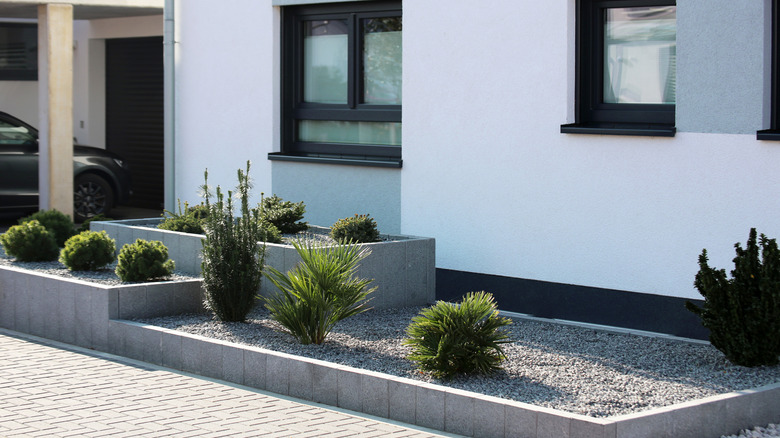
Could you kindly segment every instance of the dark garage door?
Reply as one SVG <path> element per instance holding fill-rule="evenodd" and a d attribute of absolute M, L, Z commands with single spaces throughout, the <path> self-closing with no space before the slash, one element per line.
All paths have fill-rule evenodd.
<path fill-rule="evenodd" d="M 138 207 L 160 209 L 163 203 L 164 154 L 163 71 L 163 37 L 112 39 L 106 40 L 106 148 L 124 157 L 131 166 L 134 194 L 128 205 Z"/>

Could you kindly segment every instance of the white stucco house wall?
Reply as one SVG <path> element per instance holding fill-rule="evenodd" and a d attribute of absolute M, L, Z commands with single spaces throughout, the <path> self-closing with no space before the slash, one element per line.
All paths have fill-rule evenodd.
<path fill-rule="evenodd" d="M 773 94 L 773 11 L 774 1 L 681 0 L 664 2 L 634 1 L 620 4 L 620 14 L 604 18 L 592 0 L 553 0 L 542 5 L 525 0 L 467 1 L 339 2 L 323 5 L 317 0 L 228 0 L 218 4 L 205 0 L 175 0 L 165 5 L 173 25 L 167 34 L 173 131 L 166 146 L 173 164 L 166 198 L 194 201 L 206 167 L 213 184 L 235 185 L 235 171 L 251 159 L 256 191 L 306 203 L 309 222 L 326 226 L 355 213 L 371 213 L 382 231 L 435 237 L 438 298 L 455 298 L 471 289 L 493 292 L 504 310 L 690 336 L 705 336 L 682 302 L 700 297 L 693 286 L 698 254 L 707 247 L 712 265 L 730 270 L 734 242 L 745 242 L 751 226 L 771 237 L 780 236 L 780 143 L 773 140 L 779 102 Z M 351 156 L 341 148 L 333 155 L 313 153 L 308 144 L 298 149 L 304 118 L 323 118 L 328 106 L 302 104 L 296 98 L 302 79 L 316 63 L 300 53 L 318 50 L 314 37 L 326 35 L 315 28 L 327 20 L 341 20 L 348 35 L 353 24 L 379 11 L 383 17 L 402 17 L 402 85 L 396 84 L 397 101 L 385 107 L 379 123 L 392 124 L 400 110 L 400 156 L 378 159 Z M 626 56 L 609 58 L 627 65 L 662 52 L 659 73 L 643 67 L 624 73 L 639 78 L 639 90 L 664 88 L 664 97 L 632 97 L 628 91 L 608 103 L 606 94 L 590 94 L 593 87 L 604 87 L 602 60 L 589 58 L 625 44 Z M 605 20 L 618 26 L 639 12 L 639 25 L 659 29 L 649 44 L 664 47 L 631 54 L 631 38 L 598 35 Z M 657 120 L 621 119 L 628 108 L 663 112 Z M 361 110 L 361 98 L 351 95 L 344 108 Z M 347 82 L 360 94 L 364 84 L 350 75 Z M 356 44 L 368 44 L 357 24 Z M 615 121 L 601 114 L 615 109 Z M 360 76 L 360 48 L 355 75 Z"/>

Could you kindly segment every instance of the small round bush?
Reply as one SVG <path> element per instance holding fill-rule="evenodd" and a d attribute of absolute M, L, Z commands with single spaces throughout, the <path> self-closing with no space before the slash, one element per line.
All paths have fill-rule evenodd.
<path fill-rule="evenodd" d="M 125 282 L 139 282 L 165 278 L 171 275 L 175 266 L 174 262 L 168 258 L 168 249 L 161 241 L 147 241 L 142 239 L 138 239 L 133 243 L 124 245 L 121 250 L 118 257 L 118 263 L 115 272 L 120 279 Z"/>
<path fill-rule="evenodd" d="M 67 240 L 64 247 L 60 253 L 59 261 L 65 265 L 68 269 L 75 271 L 96 270 L 111 263 L 116 259 L 115 254 L 116 247 L 113 239 L 109 237 L 105 231 L 96 232 L 90 231 L 84 231 Z"/>
<path fill-rule="evenodd" d="M 408 337 L 403 343 L 412 347 L 412 353 L 407 357 L 416 363 L 420 370 L 431 373 L 436 378 L 447 379 L 461 373 L 475 373 L 488 374 L 498 369 L 505 356 L 501 345 L 510 342 L 506 333 L 501 327 L 511 324 L 511 320 L 499 316 L 492 294 L 485 292 L 469 292 L 459 304 L 440 301 L 433 306 L 422 310 L 407 328 Z"/>
<path fill-rule="evenodd" d="M 19 220 L 19 223 L 22 224 L 33 220 L 37 220 L 42 225 L 52 234 L 58 247 L 62 247 L 67 239 L 75 234 L 75 225 L 72 219 L 68 216 L 56 210 L 42 210 Z"/>
<path fill-rule="evenodd" d="M 41 223 L 36 220 L 31 220 L 21 224 L 10 227 L 7 232 L 0 235 L 0 244 L 2 244 L 6 253 L 20 261 L 28 262 L 56 260 L 59 250 L 54 237 Z"/>
<path fill-rule="evenodd" d="M 260 220 L 261 236 L 263 242 L 272 243 L 282 243 L 282 235 L 278 228 L 268 221 L 261 218 Z"/>
<path fill-rule="evenodd" d="M 288 201 L 283 201 L 280 197 L 273 195 L 274 196 L 262 198 L 261 206 L 262 216 L 276 227 L 282 234 L 294 234 L 308 229 L 308 224 L 305 222 L 298 222 L 303 219 L 305 211 L 305 205 L 303 202 L 295 203 Z"/>
<path fill-rule="evenodd" d="M 374 242 L 379 240 L 379 233 L 375 220 L 367 215 L 357 215 L 350 217 L 338 220 L 331 228 L 330 234 L 333 239 L 340 242 L 348 242 L 361 243 Z"/>
<path fill-rule="evenodd" d="M 179 213 L 165 211 L 169 215 L 156 227 L 160 229 L 193 234 L 204 234 L 204 230 L 203 226 L 208 212 L 206 206 L 202 204 L 194 206 L 190 206 L 185 201 L 183 212 L 180 204 L 179 207 Z"/>

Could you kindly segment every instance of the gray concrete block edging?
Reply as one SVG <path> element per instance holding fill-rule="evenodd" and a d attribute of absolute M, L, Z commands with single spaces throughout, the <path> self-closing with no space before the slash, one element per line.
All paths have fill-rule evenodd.
<path fill-rule="evenodd" d="M 726 433 L 735 433 L 745 427 L 776 422 L 780 419 L 780 384 L 719 395 L 633 414 L 604 418 L 594 418 L 389 375 L 200 336 L 130 321 L 112 320 L 109 324 L 117 339 L 110 353 L 271 392 L 460 435 L 479 437 L 631 438 L 692 437 L 711 438 Z"/>
<path fill-rule="evenodd" d="M 435 240 L 431 238 L 401 235 L 389 235 L 390 240 L 386 241 L 362 244 L 371 250 L 371 254 L 362 261 L 357 271 L 358 277 L 374 279 L 371 286 L 377 286 L 377 290 L 372 296 L 372 308 L 389 308 L 432 304 L 435 300 Z M 117 249 L 138 239 L 162 241 L 168 249 L 170 258 L 175 262 L 177 270 L 193 275 L 200 275 L 202 241 L 205 237 L 201 235 L 162 230 L 155 228 L 162 218 L 150 218 L 115 221 L 93 222 L 89 225 L 93 231 L 104 231 L 115 240 Z M 294 248 L 290 245 L 267 243 L 265 263 L 282 272 L 287 272 L 301 261 Z M 277 291 L 270 281 L 262 281 L 259 293 L 266 296 Z M 317 229 L 328 230 L 322 227 L 310 226 Z"/>

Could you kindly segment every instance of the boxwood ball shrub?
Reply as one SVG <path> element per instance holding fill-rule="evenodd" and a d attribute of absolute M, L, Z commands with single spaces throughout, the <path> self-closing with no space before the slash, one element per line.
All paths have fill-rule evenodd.
<path fill-rule="evenodd" d="M 114 239 L 110 238 L 105 231 L 95 232 L 87 230 L 80 233 L 68 239 L 60 253 L 59 261 L 65 265 L 68 269 L 75 271 L 96 270 L 111 263 L 116 259 L 115 252 L 116 248 Z"/>
<path fill-rule="evenodd" d="M 340 242 L 345 242 L 364 243 L 379 241 L 379 232 L 375 220 L 367 215 L 356 215 L 356 216 L 340 219 L 332 225 L 330 234 L 333 239 Z"/>
<path fill-rule="evenodd" d="M 762 234 L 758 240 L 756 230 L 752 228 L 745 249 L 736 243 L 736 256 L 733 260 L 735 266 L 729 279 L 724 269 L 717 269 L 709 267 L 706 248 L 699 257 L 699 271 L 695 277 L 694 285 L 705 299 L 701 308 L 688 301 L 686 307 L 701 317 L 702 324 L 710 330 L 710 342 L 724 354 L 728 360 L 735 364 L 745 366 L 776 365 L 780 354 L 780 253 L 775 239 L 770 239 Z"/>
<path fill-rule="evenodd" d="M 31 220 L 18 225 L 13 226 L 0 236 L 0 244 L 2 244 L 6 253 L 20 261 L 29 262 L 56 260 L 59 250 L 54 237 L 38 220 Z"/>
<path fill-rule="evenodd" d="M 56 243 L 58 247 L 62 247 L 67 239 L 75 234 L 75 225 L 72 219 L 68 216 L 56 210 L 42 210 L 19 220 L 20 224 L 34 220 L 36 220 L 53 234 Z"/>
<path fill-rule="evenodd" d="M 175 267 L 174 261 L 168 258 L 168 249 L 161 241 L 148 241 L 141 239 L 137 239 L 133 244 L 125 244 L 120 251 L 118 258 L 118 263 L 115 272 L 120 279 L 125 282 L 140 282 L 167 278 L 171 275 Z"/>
<path fill-rule="evenodd" d="M 458 374 L 469 373 L 488 374 L 500 368 L 500 363 L 506 358 L 501 345 L 510 342 L 506 333 L 501 327 L 511 324 L 511 320 L 499 316 L 492 294 L 485 292 L 469 292 L 458 304 L 441 301 L 430 307 L 423 309 L 406 329 L 408 337 L 403 343 L 412 347 L 412 351 L 408 358 L 414 362 L 421 371 L 431 373 L 435 378 L 448 379 Z"/>

